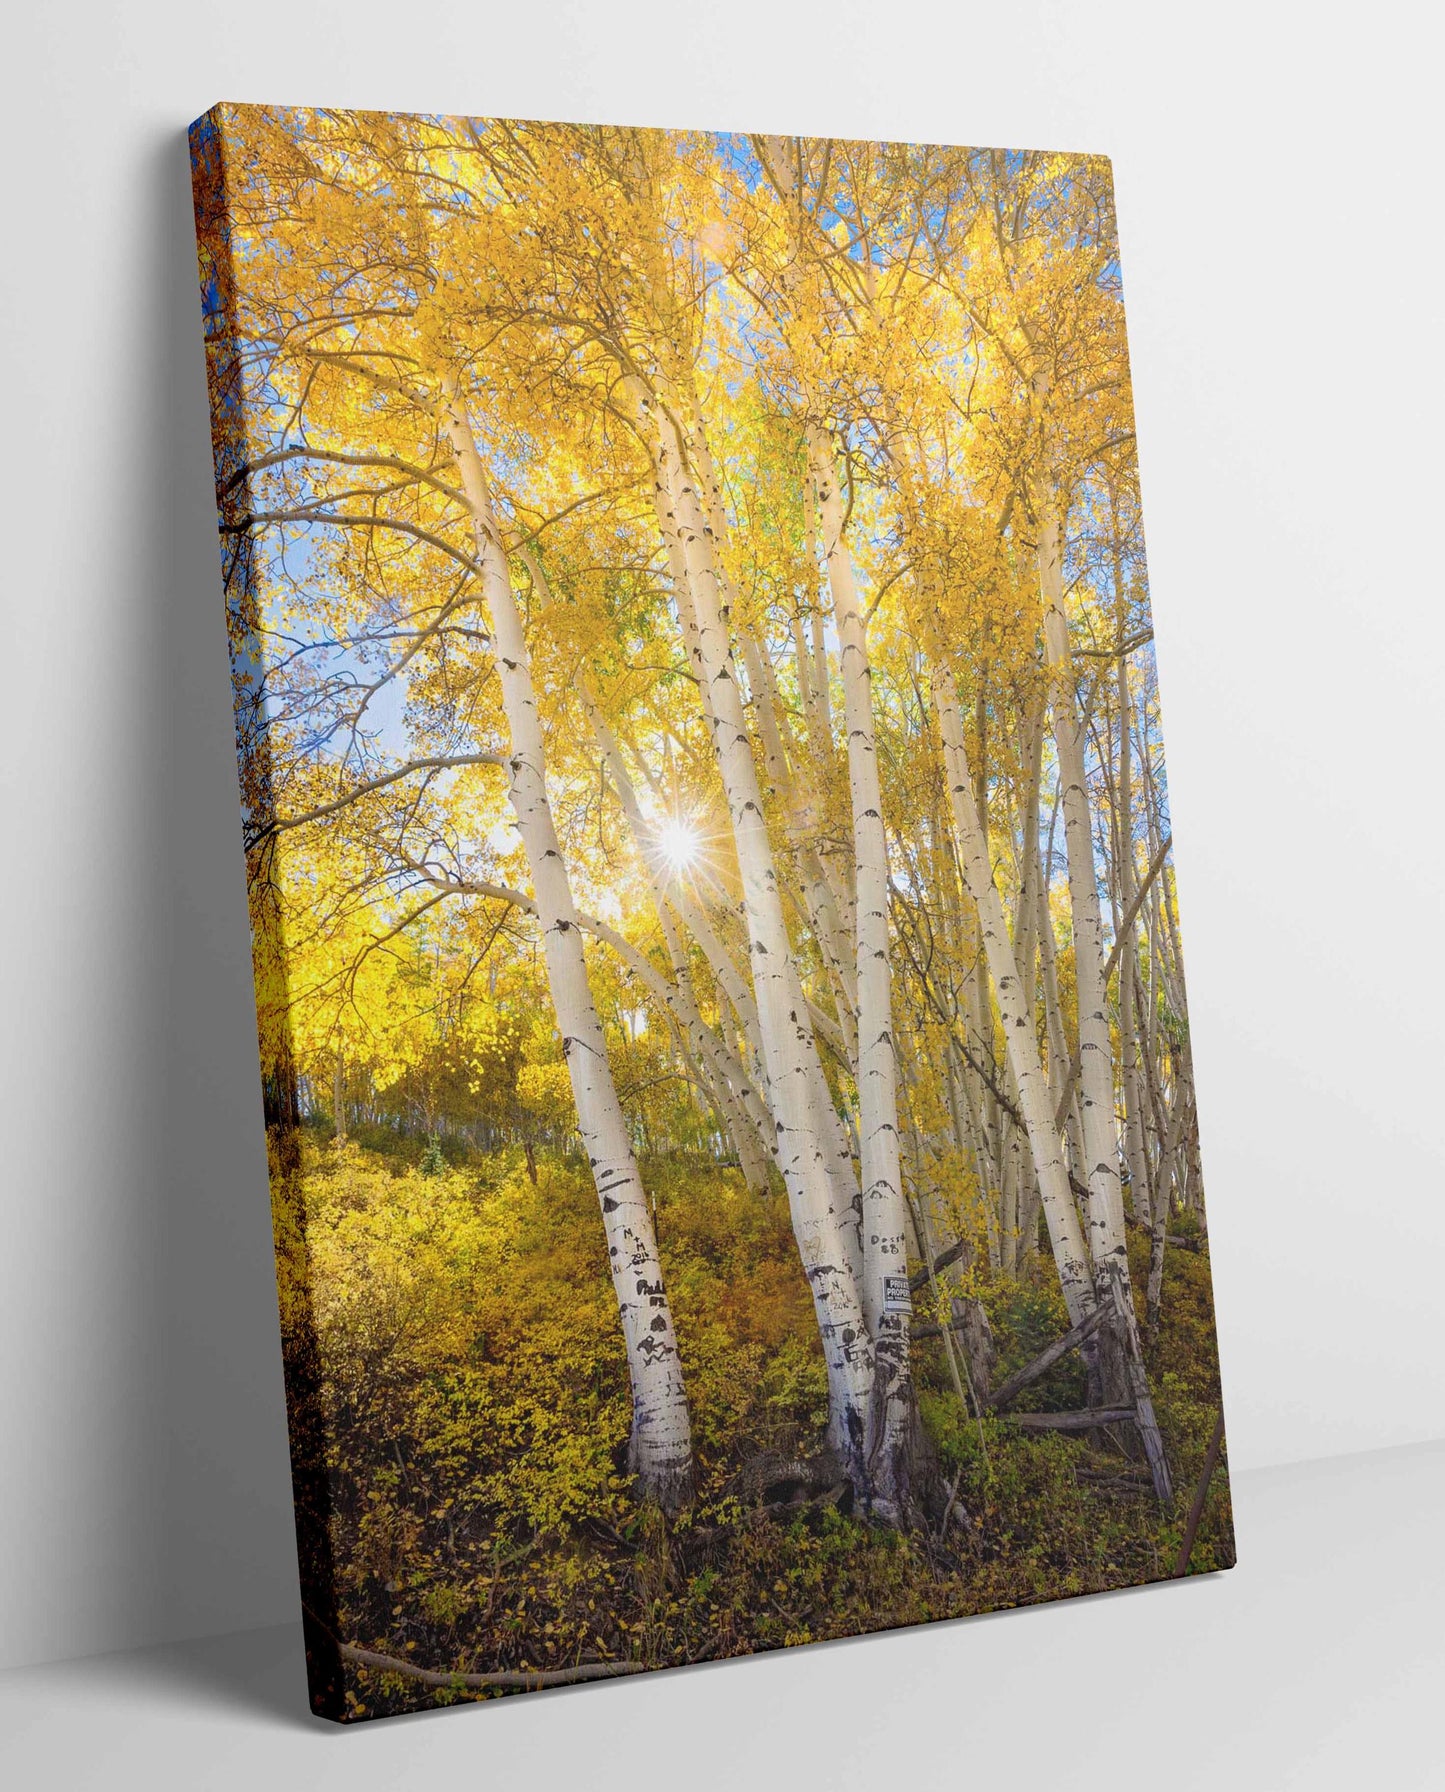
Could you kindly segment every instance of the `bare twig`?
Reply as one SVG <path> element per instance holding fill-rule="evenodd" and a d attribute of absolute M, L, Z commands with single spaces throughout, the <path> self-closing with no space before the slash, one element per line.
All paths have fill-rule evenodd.
<path fill-rule="evenodd" d="M 483 1674 L 430 1670 L 404 1659 L 363 1649 L 349 1644 L 339 1644 L 339 1651 L 343 1658 L 375 1670 L 400 1674 L 442 1689 L 465 1687 L 481 1689 L 504 1687 L 535 1689 L 629 1674 L 645 1670 L 646 1664 L 634 1661 L 600 1661 L 579 1663 L 569 1668 L 546 1670 L 497 1670 Z"/>

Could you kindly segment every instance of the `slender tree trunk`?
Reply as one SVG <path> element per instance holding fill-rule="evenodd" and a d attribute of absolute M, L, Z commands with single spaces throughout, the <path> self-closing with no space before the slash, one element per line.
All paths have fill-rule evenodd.
<path fill-rule="evenodd" d="M 956 691 L 951 671 L 940 658 L 933 668 L 933 686 L 960 860 L 967 886 L 978 912 L 983 943 L 998 1002 L 1007 1051 L 1012 1067 L 1058 1273 L 1071 1325 L 1079 1323 L 1094 1306 L 1094 1292 L 1087 1253 L 1074 1204 L 1048 1083 L 1041 1062 L 1032 1015 L 1026 1011 L 1004 910 L 994 879 L 977 812 Z"/>
<path fill-rule="evenodd" d="M 584 1145 L 601 1206 L 613 1283 L 627 1348 L 633 1407 L 629 1457 L 642 1496 L 673 1509 L 690 1497 L 692 1482 L 690 1425 L 676 1338 L 656 1246 L 652 1214 L 640 1178 L 606 1053 L 605 1039 L 590 988 L 574 902 L 547 794 L 544 743 L 526 640 L 486 476 L 456 385 L 446 380 L 443 421 L 466 495 L 493 633 L 493 650 L 510 737 L 510 800 L 529 864 L 548 978 Z"/>
<path fill-rule="evenodd" d="M 728 805 L 742 881 L 756 1004 L 771 1108 L 776 1128 L 778 1164 L 788 1189 L 795 1234 L 813 1298 L 829 1376 L 831 1441 L 865 1503 L 870 1495 L 865 1443 L 874 1360 L 858 1288 L 858 1198 L 856 1188 L 841 1187 L 831 1127 L 820 1109 L 826 1086 L 786 925 L 752 746 L 747 732 L 708 522 L 682 455 L 676 428 L 645 391 L 635 388 L 641 433 L 654 458 L 654 494 L 661 518 L 676 503 L 674 526 L 683 550 L 686 580 L 697 625 L 695 664 L 710 696 L 712 742 Z"/>
<path fill-rule="evenodd" d="M 626 971 L 635 975 L 686 1040 L 692 1042 L 696 1065 L 707 1088 L 716 1090 L 718 1106 L 741 1122 L 733 1135 L 737 1141 L 753 1134 L 759 1156 L 748 1150 L 744 1170 L 753 1184 L 749 1163 L 757 1165 L 757 1188 L 767 1186 L 767 1167 L 772 1158 L 773 1125 L 740 1061 L 730 1047 L 705 1025 L 697 1008 L 675 931 L 664 911 L 659 917 L 674 965 L 674 979 L 670 982 L 649 960 L 614 929 L 594 916 L 579 916 L 580 925 L 613 950 Z"/>
<path fill-rule="evenodd" d="M 817 716 L 823 742 L 828 744 L 827 754 L 819 752 L 822 759 L 830 757 L 833 734 L 831 708 L 831 678 L 826 646 L 824 620 L 814 584 L 809 586 L 812 599 L 810 623 L 811 630 L 810 643 L 813 663 L 811 685 L 816 698 Z M 818 566 L 815 499 L 810 485 L 805 490 L 805 543 L 806 567 L 810 580 L 816 580 L 816 570 Z"/>
<path fill-rule="evenodd" d="M 333 1113 L 335 1133 L 335 1144 L 339 1147 L 345 1144 L 347 1139 L 347 1129 L 345 1108 L 344 1057 L 338 1040 L 334 1066 L 333 1095 Z"/>
<path fill-rule="evenodd" d="M 822 861 L 814 846 L 819 834 L 816 796 L 797 787 L 778 721 L 779 703 L 772 663 L 750 631 L 738 630 L 745 669 L 757 712 L 766 771 L 793 824 L 794 849 L 808 920 L 833 984 L 846 1051 L 856 1076 L 858 999 L 852 958 L 853 892 L 839 882 L 836 865 Z M 736 594 L 716 552 L 727 531 L 722 489 L 695 392 L 688 388 L 691 429 L 686 442 L 687 455 L 693 460 L 710 530 L 715 564 L 724 610 L 735 614 Z M 825 774 L 832 757 L 831 718 L 825 707 L 813 721 L 821 775 Z M 808 489 L 809 517 L 815 515 Z M 821 610 L 815 609 L 816 620 L 821 626 Z"/>
<path fill-rule="evenodd" d="M 663 993 L 698 1057 L 712 1071 L 748 1186 L 758 1192 L 768 1187 L 768 1174 L 773 1155 L 773 1128 L 770 1118 L 748 1072 L 728 1046 L 705 1023 L 698 1008 L 685 956 L 667 913 L 667 893 L 658 879 L 646 834 L 646 826 L 617 746 L 590 694 L 583 694 L 607 766 L 652 884 L 658 919 L 668 946 L 674 972 L 672 988 Z"/>
<path fill-rule="evenodd" d="M 1119 962 L 1119 1025 L 1125 1129 L 1125 1156 L 1129 1171 L 1135 1218 L 1144 1226 L 1151 1223 L 1143 1122 L 1139 1042 L 1133 997 L 1136 968 L 1136 930 L 1133 918 L 1123 924 L 1117 943 Z M 1133 833 L 1131 703 L 1127 654 L 1120 650 L 1117 669 L 1119 719 L 1116 874 L 1120 918 L 1130 916 L 1135 890 Z M 1123 648 L 1126 620 L 1120 559 L 1116 542 L 1114 560 L 1119 640 Z"/>
<path fill-rule="evenodd" d="M 800 794 L 788 762 L 776 716 L 776 695 L 770 666 L 762 650 L 749 634 L 741 635 L 746 670 L 759 717 L 765 764 L 774 790 L 789 815 L 793 829 L 792 848 L 808 923 L 824 962 L 833 991 L 845 1050 L 856 1076 L 858 1052 L 857 1021 L 858 996 L 856 978 L 831 888 L 812 842 L 818 830 L 812 804 Z"/>
<path fill-rule="evenodd" d="M 1071 1088 L 1067 1101 L 1064 1100 L 1065 1080 L 1070 1076 L 1072 1059 L 1067 1047 L 1057 976 L 1056 947 L 1052 918 L 1045 901 L 1040 939 L 1049 1059 L 1049 1081 L 1056 1117 L 1062 1104 L 1064 1110 L 1062 1122 L 1071 1165 L 1076 1176 L 1082 1169 L 1084 1161 L 1081 1124 L 1076 1094 Z"/>
<path fill-rule="evenodd" d="M 1085 1175 L 1089 1191 L 1089 1242 L 1096 1276 L 1115 1265 L 1127 1291 L 1129 1280 L 1114 1104 L 1113 1053 L 1103 976 L 1105 953 L 1085 764 L 1084 731 L 1075 688 L 1062 586 L 1062 541 L 1059 508 L 1050 495 L 1038 506 L 1039 558 L 1046 658 L 1051 673 L 1054 729 L 1060 769 L 1074 941 Z M 1123 1390 L 1116 1384 L 1103 1389 L 1106 1404 Z"/>
<path fill-rule="evenodd" d="M 685 442 L 677 438 L 678 455 L 666 470 L 672 474 L 668 487 L 676 518 L 682 504 L 702 504 L 704 530 L 695 544 L 702 547 L 713 578 L 713 589 L 728 641 L 736 594 L 722 564 L 721 549 L 727 526 L 720 485 L 694 392 L 687 393 L 692 429 Z M 843 1238 L 850 1270 L 857 1282 L 862 1276 L 862 1204 L 857 1185 L 855 1163 L 859 1156 L 839 1115 L 814 1041 L 808 1068 L 818 1119 L 831 1149 L 830 1170 L 836 1198 L 852 1206 L 856 1220 Z M 851 965 L 846 962 L 828 889 L 804 886 L 807 918 L 826 960 L 839 979 L 835 984 L 842 1042 L 856 1081 L 856 991 Z M 758 714 L 764 766 L 781 800 L 788 801 L 793 782 L 776 717 L 770 664 L 749 634 L 739 631 L 746 671 Z M 817 1012 L 809 1002 L 809 1029 L 816 1025 Z M 796 960 L 789 957 L 797 980 Z M 795 813 L 795 827 L 804 819 Z"/>
<path fill-rule="evenodd" d="M 1184 1089 L 1176 1085 L 1168 1132 L 1157 1181 L 1156 1205 L 1151 1228 L 1151 1253 L 1146 1295 L 1145 1340 L 1151 1348 L 1157 1340 L 1161 1320 L 1163 1277 L 1168 1224 L 1172 1207 L 1170 1187 L 1179 1153 L 1187 1100 Z"/>
<path fill-rule="evenodd" d="M 648 882 L 674 968 L 673 988 L 662 997 L 698 1059 L 704 1075 L 710 1070 L 723 1121 L 734 1140 L 744 1178 L 755 1193 L 766 1189 L 772 1154 L 771 1122 L 743 1066 L 703 1021 L 696 1002 L 688 967 L 667 912 L 667 893 L 659 871 L 656 852 L 622 753 L 585 674 L 579 679 L 578 693 L 602 754 L 604 767 L 620 802 Z M 524 550 L 534 584 L 546 603 L 551 603 L 551 591 L 540 563 L 530 551 Z"/>
<path fill-rule="evenodd" d="M 876 1355 L 875 1432 L 869 1445 L 877 1498 L 900 1514 L 910 1502 L 909 1461 L 914 1423 L 909 1373 L 909 1300 L 906 1249 L 906 1213 L 901 1174 L 888 915 L 888 865 L 865 625 L 843 530 L 843 513 L 829 438 L 816 426 L 810 430 L 809 457 L 839 638 L 853 821 L 856 890 L 857 1084 L 860 1112 L 864 1251 L 863 1304 Z"/>

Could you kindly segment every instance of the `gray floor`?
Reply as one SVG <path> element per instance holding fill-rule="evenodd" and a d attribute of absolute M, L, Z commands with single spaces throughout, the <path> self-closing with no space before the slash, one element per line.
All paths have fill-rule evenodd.
<path fill-rule="evenodd" d="M 1090 1789 L 1152 1784 L 1184 1789 L 1370 1788 L 1374 1792 L 1445 1787 L 1435 1721 L 1445 1680 L 1445 1567 L 1437 1540 L 1445 1496 L 1445 1444 L 1235 1476 L 1241 1565 L 1231 1574 L 875 1638 L 338 1730 L 304 1710 L 299 1628 L 285 1627 L 14 1672 L 0 1678 L 0 1781 L 19 1792 L 35 1788 L 322 1789 L 526 1784 L 534 1792 L 800 1787 L 857 1788 L 921 1784 Z"/>

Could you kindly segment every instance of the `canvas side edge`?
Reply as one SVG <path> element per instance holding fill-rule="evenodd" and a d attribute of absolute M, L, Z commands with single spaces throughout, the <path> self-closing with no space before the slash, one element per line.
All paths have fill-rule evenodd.
<path fill-rule="evenodd" d="M 295 1523 L 310 1705 L 317 1715 L 344 1722 L 346 1714 L 332 1539 L 332 1493 L 326 1467 L 327 1423 L 317 1370 L 315 1321 L 309 1280 L 305 1209 L 299 1186 L 299 1107 L 285 983 L 288 948 L 271 874 L 274 808 L 269 745 L 258 673 L 264 663 L 259 642 L 250 474 L 238 345 L 225 120 L 230 107 L 218 102 L 188 127 L 223 591 L 232 677 L 239 790 L 243 822 L 261 1077 L 280 1315 L 282 1256 L 293 1259 L 295 1290 L 282 1338 Z"/>

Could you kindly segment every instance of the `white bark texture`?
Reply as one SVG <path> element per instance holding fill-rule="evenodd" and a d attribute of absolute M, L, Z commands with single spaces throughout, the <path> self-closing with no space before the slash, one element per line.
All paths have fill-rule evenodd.
<path fill-rule="evenodd" d="M 722 620 L 722 637 L 730 647 L 735 593 L 719 557 L 727 526 L 720 486 L 697 405 L 691 404 L 693 427 L 685 442 L 674 433 L 675 454 L 663 457 L 659 487 L 671 506 L 675 528 L 684 509 L 695 520 L 701 514 L 700 532 L 692 539 L 695 565 L 700 554 L 712 574 L 708 602 Z M 841 1243 L 849 1273 L 857 1284 L 862 1278 L 862 1211 L 849 1135 L 827 1083 L 813 1030 L 821 1018 L 817 1009 L 804 999 L 808 1032 L 807 1077 L 813 1092 L 813 1110 L 825 1143 L 827 1170 L 838 1210 L 853 1217 L 842 1226 Z M 746 668 L 750 665 L 762 739 L 764 767 L 785 792 L 792 781 L 771 701 L 771 687 L 762 653 L 746 635 L 742 637 Z M 789 972 L 801 995 L 803 989 L 789 945 Z M 717 716 L 707 710 L 712 736 L 717 737 Z M 774 876 L 774 886 L 783 892 L 788 887 Z M 768 839 L 769 865 L 777 869 Z M 689 600 L 688 609 L 696 618 L 696 604 Z M 736 667 L 730 662 L 736 687 Z"/>
<path fill-rule="evenodd" d="M 1036 508 L 1045 659 L 1051 676 L 1051 698 L 1064 818 L 1078 1007 L 1079 1087 L 1088 1199 L 1089 1242 L 1097 1301 L 1114 1305 L 1120 1323 L 1100 1328 L 1097 1364 L 1104 1404 L 1132 1397 L 1138 1414 L 1137 1426 L 1162 1500 L 1168 1497 L 1168 1471 L 1157 1429 L 1135 1320 L 1127 1246 L 1115 1108 L 1112 1041 L 1106 1002 L 1107 965 L 1085 762 L 1085 726 L 1073 669 L 1063 588 L 1063 526 L 1056 494 L 1046 483 L 1040 487 Z M 1133 974 L 1133 961 L 1121 965 L 1122 974 Z"/>
<path fill-rule="evenodd" d="M 995 884 L 979 820 L 952 671 L 941 659 L 934 664 L 932 683 L 942 742 L 957 845 L 964 877 L 977 911 L 989 972 L 994 984 L 1009 1060 L 1028 1137 L 1061 1288 L 1072 1324 L 1078 1324 L 1094 1306 L 1089 1262 L 1074 1202 L 1049 1087 L 1038 1048 L 1034 1014 L 1026 1007 L 1002 901 Z"/>
<path fill-rule="evenodd" d="M 791 825 L 790 845 L 808 921 L 827 970 L 837 1009 L 837 1024 L 848 1061 L 856 1074 L 858 1053 L 856 975 L 828 877 L 814 845 L 819 830 L 813 802 L 801 792 L 793 774 L 777 719 L 779 703 L 772 666 L 755 640 L 744 634 L 741 638 L 745 670 L 752 689 L 769 781 L 785 806 Z"/>
<path fill-rule="evenodd" d="M 1127 655 L 1120 653 L 1117 668 L 1118 707 L 1118 749 L 1116 883 L 1120 918 L 1115 947 L 1119 962 L 1118 993 L 1126 1156 L 1135 1218 L 1146 1227 L 1153 1222 L 1142 1112 L 1142 1068 L 1134 999 L 1136 964 L 1136 928 L 1133 910 L 1135 879 L 1133 832 L 1131 702 Z M 1121 641 L 1125 617 L 1121 587 L 1120 557 L 1116 551 L 1113 559 Z"/>
<path fill-rule="evenodd" d="M 809 431 L 809 470 L 815 492 L 839 642 L 853 826 L 855 870 L 855 952 L 858 1034 L 856 1065 L 862 1169 L 864 1314 L 874 1341 L 878 1385 L 873 1406 L 876 1436 L 869 1440 L 878 1489 L 896 1506 L 908 1502 L 909 1314 L 906 1238 L 907 1215 L 902 1186 L 890 958 L 887 847 L 873 718 L 872 681 L 864 620 L 844 531 L 844 516 L 830 437 L 815 425 Z"/>
<path fill-rule="evenodd" d="M 842 983 L 835 983 L 842 1045 L 856 1078 L 857 1042 L 855 1018 L 857 999 L 851 957 L 842 939 L 825 876 L 812 879 L 806 872 L 808 828 L 792 804 L 793 783 L 778 724 L 772 666 L 751 636 L 738 630 L 758 720 L 764 767 L 775 791 L 787 802 L 793 829 L 806 843 L 799 856 L 808 922 L 830 968 L 836 966 Z M 700 499 L 706 527 L 705 544 L 710 557 L 720 609 L 728 634 L 736 607 L 736 594 L 720 555 L 728 531 L 722 489 L 695 393 L 688 391 L 691 428 L 672 467 L 671 489 L 675 502 L 679 494 L 677 479 L 685 465 L 692 475 L 686 496 Z M 855 1209 L 856 1220 L 843 1234 L 850 1270 L 862 1290 L 862 1206 L 856 1183 L 855 1156 L 825 1078 L 815 1042 L 810 1069 L 818 1112 L 833 1147 L 830 1168 L 836 1198 Z M 816 1027 L 819 1011 L 809 1003 L 810 1024 Z M 851 914 L 851 899 L 844 904 Z"/>
<path fill-rule="evenodd" d="M 677 1342 L 658 1257 L 652 1218 L 607 1058 L 605 1038 L 590 989 L 577 914 L 548 799 L 544 742 L 523 626 L 485 472 L 459 392 L 447 381 L 443 419 L 465 492 L 493 635 L 493 650 L 511 742 L 509 796 L 531 875 L 549 985 L 577 1112 L 578 1126 L 603 1213 L 612 1278 L 627 1349 L 633 1406 L 629 1459 L 642 1496 L 674 1508 L 690 1495 L 692 1475 L 690 1425 Z"/>
<path fill-rule="evenodd" d="M 1113 1053 L 1103 974 L 1106 958 L 1085 766 L 1085 733 L 1075 688 L 1062 586 L 1062 534 L 1058 506 L 1050 497 L 1040 504 L 1038 550 L 1046 659 L 1052 678 L 1053 724 L 1061 778 L 1078 1003 L 1078 1031 L 1085 1177 L 1089 1190 L 1089 1244 L 1095 1270 L 1112 1263 L 1121 1265 L 1125 1288 L 1129 1287 L 1114 1097 Z"/>
<path fill-rule="evenodd" d="M 647 392 L 634 388 L 641 434 L 653 457 L 655 497 L 664 534 L 673 527 L 681 544 L 696 633 L 689 647 L 702 688 L 741 873 L 755 997 L 770 1107 L 777 1136 L 777 1161 L 788 1189 L 794 1228 L 823 1343 L 830 1387 L 830 1439 L 857 1487 L 866 1491 L 865 1427 L 873 1377 L 873 1355 L 850 1254 L 857 1248 L 856 1190 L 840 1186 L 832 1125 L 822 1111 L 827 1089 L 788 932 L 729 635 L 710 526 L 674 424 Z"/>

